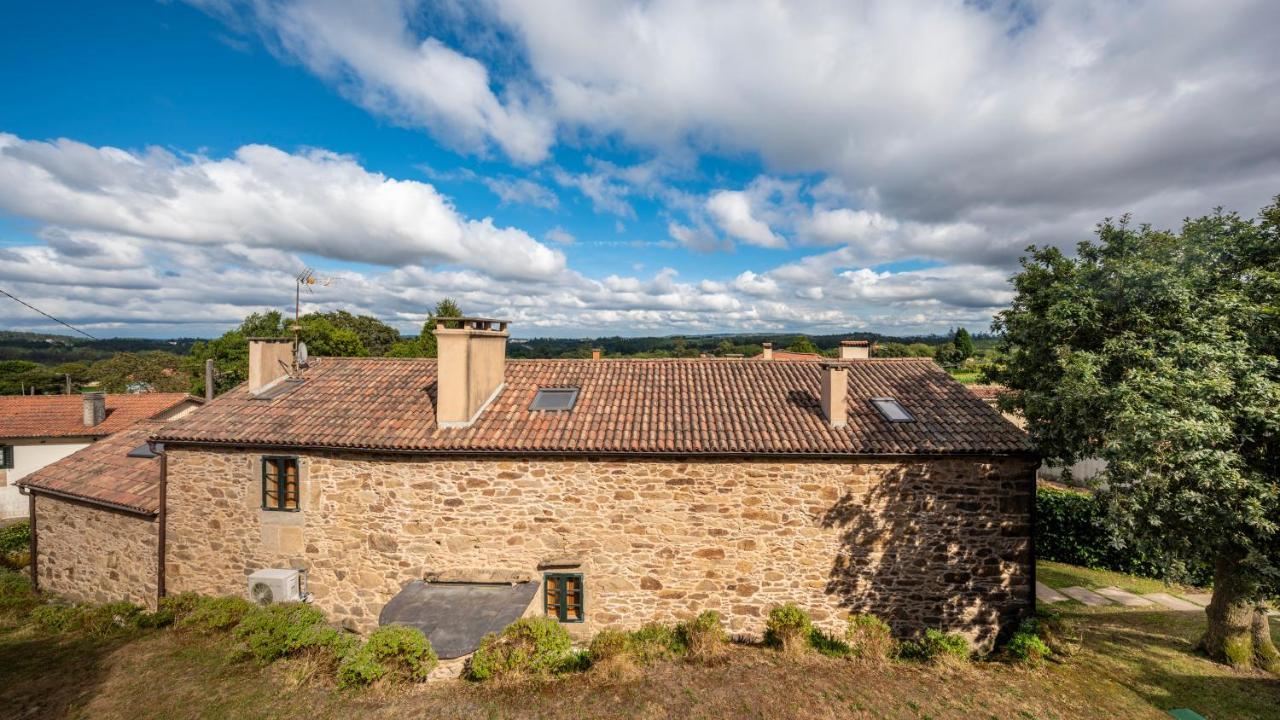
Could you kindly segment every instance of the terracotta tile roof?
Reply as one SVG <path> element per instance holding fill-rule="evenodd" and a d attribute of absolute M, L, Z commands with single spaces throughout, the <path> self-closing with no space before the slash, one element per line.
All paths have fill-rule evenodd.
<path fill-rule="evenodd" d="M 305 383 L 273 400 L 252 399 L 242 384 L 199 411 L 165 426 L 158 436 L 165 440 L 250 445 L 300 446 L 425 452 L 739 454 L 811 454 L 818 455 L 1031 452 L 1026 436 L 928 359 L 875 359 L 850 362 L 848 426 L 833 430 L 822 416 L 818 402 L 821 369 L 818 363 L 785 362 L 773 363 L 726 359 L 658 360 L 508 360 L 505 389 L 469 428 L 437 429 L 434 411 L 436 362 L 422 359 L 324 358 L 305 373 Z M 576 407 L 570 412 L 532 412 L 528 410 L 538 387 L 580 387 Z M 894 396 L 918 421 L 889 424 L 869 402 L 870 397 Z"/>
<path fill-rule="evenodd" d="M 111 434 L 128 427 L 139 421 L 152 418 L 176 407 L 186 401 L 203 402 L 199 399 L 182 393 L 139 393 L 135 394 L 106 394 L 106 419 L 96 426 L 86 427 L 83 423 L 83 398 L 79 395 L 0 396 L 0 438 L 81 437 L 99 437 Z"/>
<path fill-rule="evenodd" d="M 971 392 L 988 403 L 995 403 L 998 397 L 1001 393 L 1006 392 L 1008 388 L 999 384 L 970 384 L 965 386 Z"/>
<path fill-rule="evenodd" d="M 146 513 L 157 513 L 159 502 L 160 463 L 158 458 L 144 458 L 128 457 L 128 453 L 144 443 L 163 426 L 163 422 L 141 421 L 24 477 L 17 483 L 23 486 L 93 502 L 110 504 Z"/>

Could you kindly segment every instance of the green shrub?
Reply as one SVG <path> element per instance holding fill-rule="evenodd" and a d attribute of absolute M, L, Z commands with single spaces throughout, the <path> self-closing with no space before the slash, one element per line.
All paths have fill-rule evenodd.
<path fill-rule="evenodd" d="M 802 652 L 807 649 L 813 623 L 808 613 L 791 603 L 771 608 L 767 621 L 764 641 L 767 646 L 777 648 L 789 653 Z"/>
<path fill-rule="evenodd" d="M 887 660 L 893 654 L 895 646 L 890 627 L 874 615 L 861 613 L 849 616 L 845 636 L 852 657 L 862 660 L 876 662 Z"/>
<path fill-rule="evenodd" d="M 1053 653 L 1043 639 L 1033 630 L 1023 628 L 1014 634 L 1006 645 L 1006 651 L 1014 660 L 1035 664 Z"/>
<path fill-rule="evenodd" d="M 720 614 L 713 610 L 707 610 L 692 619 L 679 624 L 676 628 L 676 634 L 680 642 L 687 650 L 687 654 L 690 659 L 703 662 L 715 660 L 723 655 L 728 638 L 723 628 Z"/>
<path fill-rule="evenodd" d="M 338 674 L 340 687 L 366 686 L 380 680 L 391 682 L 424 682 L 438 663 L 438 658 L 426 636 L 415 628 L 392 625 L 380 628 L 372 633 L 364 645 L 346 654 L 339 665 Z"/>
<path fill-rule="evenodd" d="M 808 639 L 808 645 L 822 655 L 835 658 L 846 658 L 852 655 L 851 647 L 842 640 L 815 627 L 811 627 Z"/>
<path fill-rule="evenodd" d="M 327 647 L 337 641 L 338 632 L 327 626 L 324 613 L 310 605 L 299 603 L 284 603 L 251 609 L 234 628 L 233 635 L 244 643 L 244 651 L 260 663 L 265 664 L 310 648 Z"/>
<path fill-rule="evenodd" d="M 0 529 L 0 554 L 16 553 L 29 551 L 31 534 L 29 522 L 24 520 L 12 524 Z"/>
<path fill-rule="evenodd" d="M 52 633 L 65 633 L 78 630 L 82 627 L 84 619 L 84 608 L 78 605 L 46 604 L 33 608 L 30 614 L 30 620 L 36 627 L 45 632 Z"/>
<path fill-rule="evenodd" d="M 0 569 L 0 612 L 17 616 L 26 615 L 33 608 L 42 602 L 32 587 L 28 578 L 25 574 Z"/>
<path fill-rule="evenodd" d="M 684 655 L 688 650 L 681 635 L 676 628 L 659 623 L 650 623 L 629 634 L 629 652 L 638 664 L 646 665 L 659 660 L 669 659 Z"/>
<path fill-rule="evenodd" d="M 554 672 L 570 651 L 572 642 L 566 630 L 554 619 L 543 617 L 521 619 L 506 628 L 499 634 L 490 633 L 483 638 L 479 648 L 468 662 L 468 675 L 471 679 L 480 680 L 522 675 L 540 675 Z"/>
<path fill-rule="evenodd" d="M 899 649 L 899 655 L 906 659 L 933 662 L 941 660 L 950 661 L 960 661 L 967 660 L 971 652 L 968 641 L 962 635 L 945 633 L 934 629 L 927 629 L 924 634 L 919 640 L 903 642 Z"/>
<path fill-rule="evenodd" d="M 227 631 L 237 626 L 254 607 L 251 603 L 241 598 L 232 596 L 212 597 L 199 596 L 191 603 L 190 608 L 177 617 L 175 624 L 177 628 L 208 634 Z"/>
<path fill-rule="evenodd" d="M 1212 569 L 1203 563 L 1190 566 L 1162 558 L 1157 550 L 1123 537 L 1108 521 L 1106 506 L 1095 496 L 1085 492 L 1045 487 L 1037 489 L 1034 539 L 1037 559 L 1061 562 L 1090 568 L 1107 570 L 1164 580 L 1181 581 L 1207 586 L 1212 580 Z"/>
<path fill-rule="evenodd" d="M 588 655 L 592 663 L 600 663 L 615 659 L 629 654 L 631 647 L 631 636 L 618 630 L 601 630 L 591 641 L 588 650 Z"/>

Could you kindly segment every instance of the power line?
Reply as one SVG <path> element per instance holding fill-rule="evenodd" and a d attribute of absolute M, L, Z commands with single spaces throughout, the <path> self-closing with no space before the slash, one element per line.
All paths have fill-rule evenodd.
<path fill-rule="evenodd" d="M 0 288 L 0 293 L 27 307 L 36 312 L 70 329 L 91 339 L 97 340 L 99 339 L 82 330 L 39 309 L 4 290 Z"/>

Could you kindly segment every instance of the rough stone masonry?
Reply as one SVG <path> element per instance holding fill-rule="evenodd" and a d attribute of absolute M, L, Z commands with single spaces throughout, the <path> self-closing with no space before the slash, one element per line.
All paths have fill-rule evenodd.
<path fill-rule="evenodd" d="M 506 571 L 540 574 L 547 566 L 573 566 L 585 576 L 585 622 L 567 626 L 580 639 L 607 627 L 634 628 L 649 621 L 676 621 L 708 609 L 720 611 L 734 634 L 759 636 L 769 607 L 791 601 L 807 609 L 821 627 L 840 632 L 849 611 L 875 612 L 905 636 L 933 627 L 961 633 L 985 648 L 1032 609 L 1031 518 L 1035 461 L 1024 457 L 923 457 L 889 461 L 795 461 L 684 459 L 508 459 L 492 456 L 422 456 L 300 451 L 300 512 L 274 512 L 261 510 L 261 451 L 169 444 L 167 591 L 242 595 L 249 573 L 267 567 L 305 567 L 316 605 L 348 628 L 364 632 L 376 627 L 379 610 L 407 582 L 433 572 Z M 528 612 L 542 612 L 540 592 Z"/>

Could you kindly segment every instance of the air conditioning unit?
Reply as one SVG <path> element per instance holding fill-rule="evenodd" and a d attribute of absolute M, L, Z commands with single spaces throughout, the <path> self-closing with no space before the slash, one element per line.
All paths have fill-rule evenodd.
<path fill-rule="evenodd" d="M 284 602 L 300 602 L 310 600 L 306 588 L 306 571 L 297 569 L 264 569 L 252 573 L 248 579 L 248 595 L 251 601 L 259 605 L 267 605 Z"/>

